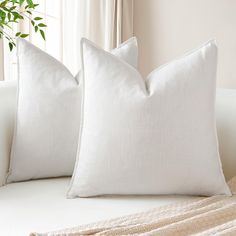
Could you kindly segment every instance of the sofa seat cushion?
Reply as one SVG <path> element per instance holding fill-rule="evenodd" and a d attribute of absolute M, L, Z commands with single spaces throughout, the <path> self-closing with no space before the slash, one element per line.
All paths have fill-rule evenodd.
<path fill-rule="evenodd" d="M 0 188 L 0 220 L 1 224 L 0 231 L 0 235 L 13 236 L 26 236 L 33 231 L 42 232 L 66 228 L 111 218 L 134 213 L 167 204 L 188 199 L 196 200 L 196 197 L 174 196 L 121 196 L 89 198 L 67 199 L 65 198 L 69 183 L 70 178 L 58 178 L 56 179 L 48 179 L 17 183 L 10 184 Z"/>

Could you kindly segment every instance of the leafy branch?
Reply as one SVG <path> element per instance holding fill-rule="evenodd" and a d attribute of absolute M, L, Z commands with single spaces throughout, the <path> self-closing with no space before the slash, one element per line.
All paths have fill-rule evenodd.
<path fill-rule="evenodd" d="M 37 17 L 32 17 L 33 13 L 38 6 L 40 4 L 36 4 L 31 0 L 0 0 L 0 39 L 5 37 L 8 41 L 8 43 L 10 51 L 16 46 L 16 39 L 20 37 L 21 38 L 25 38 L 29 36 L 29 34 L 23 33 L 19 31 L 13 36 L 10 35 L 7 31 L 7 30 L 11 29 L 12 31 L 12 24 L 18 24 L 21 20 L 25 20 L 26 17 L 30 22 L 36 33 L 40 33 L 41 37 L 45 40 L 45 35 L 44 28 L 48 26 L 42 22 L 43 18 L 41 17 L 35 16 Z"/>

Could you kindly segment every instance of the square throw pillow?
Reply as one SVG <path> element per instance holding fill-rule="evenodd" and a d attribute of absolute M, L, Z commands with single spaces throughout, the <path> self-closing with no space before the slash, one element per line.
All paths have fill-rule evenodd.
<path fill-rule="evenodd" d="M 14 133 L 13 144 L 11 152 L 10 168 L 7 180 L 7 182 L 22 181 L 24 180 L 72 175 L 76 157 L 76 153 L 78 141 L 78 136 L 80 124 L 81 94 L 82 84 L 78 82 L 79 74 L 76 78 L 71 74 L 65 66 L 58 61 L 36 47 L 24 40 L 18 40 L 18 78 L 19 82 L 18 87 L 18 100 L 17 115 Z M 133 66 L 137 66 L 137 45 L 136 38 L 132 38 L 111 52 L 117 57 Z"/>
<path fill-rule="evenodd" d="M 84 77 L 84 90 L 82 122 L 77 160 L 70 188 L 67 197 L 85 197 L 108 194 L 174 194 L 201 195 L 230 194 L 229 190 L 224 177 L 218 150 L 215 119 L 215 100 L 217 56 L 217 48 L 215 42 L 211 41 L 183 57 L 159 68 L 151 72 L 144 81 L 139 72 L 134 68 L 92 44 L 86 38 L 82 42 L 82 53 Z"/>

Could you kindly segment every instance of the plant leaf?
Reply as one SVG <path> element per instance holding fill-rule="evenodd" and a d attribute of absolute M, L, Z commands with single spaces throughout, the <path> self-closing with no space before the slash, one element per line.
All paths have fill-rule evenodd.
<path fill-rule="evenodd" d="M 17 12 L 15 11 L 13 11 L 12 14 L 14 15 L 14 19 L 24 19 L 24 17 Z"/>
<path fill-rule="evenodd" d="M 21 38 L 25 38 L 29 36 L 29 34 L 21 34 L 20 36 Z"/>
<path fill-rule="evenodd" d="M 19 0 L 20 7 L 21 6 L 22 6 L 25 0 Z"/>
<path fill-rule="evenodd" d="M 17 37 L 21 35 L 21 32 L 18 32 L 14 35 Z"/>
<path fill-rule="evenodd" d="M 8 2 L 9 1 L 4 0 L 6 1 L 4 1 L 1 3 L 0 4 L 0 8 L 1 8 L 5 7 Z"/>
<path fill-rule="evenodd" d="M 40 30 L 40 33 L 43 39 L 46 40 L 44 31 L 42 30 Z"/>
<path fill-rule="evenodd" d="M 9 44 L 8 43 L 10 51 L 12 51 L 13 47 L 13 45 L 10 41 Z"/>
<path fill-rule="evenodd" d="M 48 26 L 42 23 L 41 23 L 37 25 L 40 27 L 46 27 Z"/>
<path fill-rule="evenodd" d="M 11 19 L 11 13 L 9 11 L 7 15 L 9 22 Z"/>
<path fill-rule="evenodd" d="M 26 0 L 26 1 L 29 6 L 29 8 L 34 8 L 34 4 L 32 0 Z"/>
<path fill-rule="evenodd" d="M 44 18 L 39 17 L 35 17 L 34 20 L 39 21 L 37 20 L 42 20 Z"/>
<path fill-rule="evenodd" d="M 3 18 L 6 16 L 6 13 L 2 10 L 0 8 L 0 17 Z"/>
<path fill-rule="evenodd" d="M 12 6 L 10 9 L 10 11 L 13 11 L 16 7 L 17 6 Z"/>

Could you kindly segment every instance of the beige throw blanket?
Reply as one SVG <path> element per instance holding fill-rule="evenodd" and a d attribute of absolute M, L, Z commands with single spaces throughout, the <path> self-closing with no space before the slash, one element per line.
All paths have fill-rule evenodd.
<path fill-rule="evenodd" d="M 236 176 L 228 183 L 233 194 L 233 197 L 219 196 L 207 197 L 202 200 L 192 201 L 163 206 L 153 210 L 123 217 L 90 224 L 69 229 L 41 234 L 35 233 L 31 234 L 31 236 L 69 236 L 92 235 L 107 235 L 111 236 L 132 235 L 153 235 L 157 236 L 161 235 L 166 236 L 176 236 L 193 235 L 197 236 L 214 235 L 219 235 L 236 236 Z"/>

